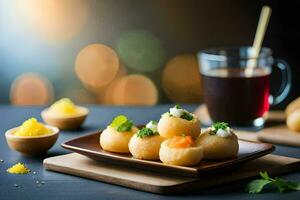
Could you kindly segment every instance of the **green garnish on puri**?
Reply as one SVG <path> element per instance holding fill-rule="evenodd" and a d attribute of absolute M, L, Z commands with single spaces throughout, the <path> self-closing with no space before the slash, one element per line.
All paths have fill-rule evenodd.
<path fill-rule="evenodd" d="M 300 183 L 296 182 L 288 181 L 281 179 L 277 177 L 273 178 L 269 177 L 268 173 L 264 171 L 265 172 L 260 172 L 260 177 L 261 175 L 262 179 L 258 179 L 251 182 L 247 185 L 246 191 L 253 194 L 256 193 L 260 193 L 266 188 L 272 189 L 276 189 L 281 193 L 289 191 L 296 191 L 300 190 Z"/>
<path fill-rule="evenodd" d="M 182 109 L 182 107 L 181 106 L 177 104 L 176 106 L 175 104 L 175 108 L 178 109 Z"/>
<path fill-rule="evenodd" d="M 133 125 L 133 121 L 132 120 L 128 120 L 126 116 L 122 115 L 118 115 L 120 116 L 115 117 L 110 125 L 111 127 L 116 129 L 117 131 L 121 132 L 130 131 Z"/>
<path fill-rule="evenodd" d="M 121 125 L 117 128 L 117 131 L 121 132 L 130 131 L 133 125 L 133 121 L 131 120 L 127 120 L 126 122 Z"/>
<path fill-rule="evenodd" d="M 149 128 L 145 128 L 147 127 L 143 128 L 137 132 L 137 137 L 143 138 L 151 136 L 158 135 L 158 132 L 155 132 Z"/>
<path fill-rule="evenodd" d="M 224 122 L 217 122 L 212 125 L 212 126 L 215 130 L 216 128 L 216 132 L 218 129 L 226 130 L 228 127 L 228 123 Z"/>
<path fill-rule="evenodd" d="M 181 116 L 180 118 L 185 119 L 189 121 L 193 120 L 193 116 L 189 113 L 188 112 L 184 112 Z"/>
<path fill-rule="evenodd" d="M 120 116 L 115 117 L 111 123 L 110 125 L 112 128 L 116 128 L 118 127 L 127 121 L 127 117 L 123 115 L 118 115 Z"/>
<path fill-rule="evenodd" d="M 168 112 L 169 116 L 169 117 L 173 117 L 175 115 L 177 117 L 179 117 L 177 112 L 176 114 L 172 113 L 171 113 L 173 109 L 181 110 L 182 115 L 181 113 L 180 118 L 190 121 L 194 119 L 192 118 L 194 118 L 192 114 L 191 114 L 186 110 L 184 109 L 179 105 L 178 104 L 173 107 L 175 108 L 170 108 L 170 112 Z"/>
<path fill-rule="evenodd" d="M 225 130 L 229 127 L 228 124 L 229 123 L 223 122 L 218 122 L 214 123 L 211 127 L 212 127 L 212 131 L 209 133 L 212 135 L 216 134 L 219 129 Z"/>

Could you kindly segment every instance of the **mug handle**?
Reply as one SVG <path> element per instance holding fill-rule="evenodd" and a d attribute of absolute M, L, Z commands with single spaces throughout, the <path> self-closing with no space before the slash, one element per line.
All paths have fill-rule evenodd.
<path fill-rule="evenodd" d="M 280 70 L 282 79 L 280 88 L 275 96 L 271 95 L 270 96 L 269 100 L 271 105 L 273 106 L 278 104 L 282 102 L 288 95 L 291 88 L 292 78 L 291 70 L 289 64 L 285 61 L 281 59 L 276 59 L 274 65 Z"/>

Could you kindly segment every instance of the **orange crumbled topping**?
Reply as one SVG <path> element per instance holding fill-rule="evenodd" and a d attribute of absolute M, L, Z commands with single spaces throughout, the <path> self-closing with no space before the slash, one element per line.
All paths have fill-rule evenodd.
<path fill-rule="evenodd" d="M 186 148 L 195 146 L 195 143 L 192 137 L 190 136 L 174 136 L 171 140 L 170 138 L 169 147 L 174 148 Z"/>

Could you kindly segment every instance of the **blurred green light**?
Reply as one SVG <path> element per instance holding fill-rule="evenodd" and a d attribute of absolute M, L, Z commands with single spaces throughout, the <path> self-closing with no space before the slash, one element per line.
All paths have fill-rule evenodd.
<path fill-rule="evenodd" d="M 117 52 L 124 64 L 129 67 L 138 71 L 149 72 L 154 70 L 162 66 L 165 60 L 165 52 L 163 47 L 160 41 L 154 35 L 149 32 L 145 31 L 140 31 L 134 30 L 136 31 L 130 31 L 123 34 L 119 39 L 117 43 Z"/>

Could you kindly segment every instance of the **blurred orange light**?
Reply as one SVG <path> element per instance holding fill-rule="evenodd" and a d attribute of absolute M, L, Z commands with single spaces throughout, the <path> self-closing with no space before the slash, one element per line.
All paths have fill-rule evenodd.
<path fill-rule="evenodd" d="M 98 95 L 97 102 L 101 104 L 108 105 L 114 105 L 113 98 L 114 91 L 115 87 L 117 84 L 119 80 L 120 79 L 117 79 L 115 80 L 108 85 L 103 92 Z"/>
<path fill-rule="evenodd" d="M 75 66 L 75 70 L 77 75 L 82 83 L 87 86 L 93 88 L 100 88 L 109 84 L 116 76 L 118 72 L 120 63 L 117 55 L 114 50 L 107 46 L 100 44 L 93 44 L 88 46 L 81 50 L 77 56 Z"/>
<path fill-rule="evenodd" d="M 118 71 L 114 78 L 110 83 L 100 87 L 92 87 L 88 85 L 84 85 L 86 89 L 95 94 L 100 98 L 102 98 L 104 94 L 105 94 L 108 87 L 117 80 L 121 78 L 126 75 L 127 75 L 127 69 L 121 64 L 120 63 L 118 70 Z M 101 102 L 100 100 L 99 102 Z"/>
<path fill-rule="evenodd" d="M 182 54 L 184 55 L 179 55 L 170 60 L 166 65 L 163 71 L 162 76 L 162 86 L 166 94 L 172 101 L 180 103 L 199 103 L 201 100 L 202 93 L 200 77 L 197 60 L 195 55 L 191 54 Z"/>
<path fill-rule="evenodd" d="M 120 79 L 115 83 L 111 86 L 111 90 L 110 91 L 112 96 L 110 97 L 113 105 L 118 105 L 154 105 L 157 103 L 158 99 L 158 92 L 156 87 L 154 83 L 147 77 L 143 75 L 133 74 L 124 77 Z"/>
<path fill-rule="evenodd" d="M 119 69 L 117 75 L 116 75 L 114 80 L 108 85 L 99 90 L 99 88 L 96 92 L 95 90 L 92 91 L 98 95 L 97 98 L 98 103 L 102 104 L 111 105 L 113 104 L 113 91 L 115 86 L 118 81 L 118 80 L 127 75 L 127 69 L 123 66 L 125 65 L 120 64 Z"/>
<path fill-rule="evenodd" d="M 29 24 L 31 29 L 39 33 L 42 37 L 51 42 L 56 41 L 65 41 L 70 39 L 79 33 L 86 21 L 87 16 L 89 11 L 87 1 L 81 0 L 21 0 L 17 0 L 16 9 L 16 14 L 20 15 L 20 20 Z"/>
<path fill-rule="evenodd" d="M 53 88 L 50 82 L 45 78 L 40 75 L 32 73 L 25 73 L 15 79 L 11 87 L 10 94 L 11 103 L 17 105 L 43 105 L 47 104 L 51 102 L 53 98 Z"/>

